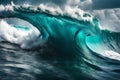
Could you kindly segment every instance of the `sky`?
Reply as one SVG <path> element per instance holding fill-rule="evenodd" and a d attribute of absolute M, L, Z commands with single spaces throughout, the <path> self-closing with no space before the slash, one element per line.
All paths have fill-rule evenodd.
<path fill-rule="evenodd" d="M 7 4 L 11 2 L 12 1 L 16 4 L 20 4 L 27 3 L 34 5 L 39 5 L 41 3 L 53 3 L 60 6 L 66 5 L 68 2 L 72 2 L 70 3 L 73 4 L 78 5 L 76 4 L 81 5 L 79 6 L 85 9 L 89 9 L 91 7 L 93 9 L 107 9 L 116 8 L 120 8 L 120 0 L 4 0 L 0 0 L 0 4 Z"/>
<path fill-rule="evenodd" d="M 76 6 L 81 9 L 87 12 L 88 12 L 98 18 L 102 27 L 102 28 L 107 29 L 109 29 L 115 31 L 120 31 L 120 0 L 0 0 L 0 4 L 4 5 L 12 3 L 11 2 L 11 1 L 15 2 L 13 3 L 19 5 L 25 4 L 29 4 L 37 6 L 42 3 L 51 5 L 52 6 L 56 5 L 62 8 L 63 8 L 67 5 L 72 7 L 76 7 Z"/>

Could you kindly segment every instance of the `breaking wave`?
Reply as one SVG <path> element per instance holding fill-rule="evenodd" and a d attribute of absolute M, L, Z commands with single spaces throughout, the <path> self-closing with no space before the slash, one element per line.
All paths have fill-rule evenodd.
<path fill-rule="evenodd" d="M 56 52 L 55 56 L 56 58 L 55 59 L 59 62 L 59 66 L 57 66 L 65 71 L 71 76 L 72 76 L 73 80 L 81 80 L 79 79 L 88 80 L 118 80 L 120 75 L 120 68 L 119 70 L 120 64 L 120 34 L 119 32 L 114 32 L 100 29 L 100 26 L 98 20 L 93 16 L 77 8 L 73 8 L 67 7 L 63 10 L 58 7 L 56 9 L 44 6 L 43 4 L 37 7 L 28 5 L 18 6 L 13 4 L 11 5 L 3 6 L 2 4 L 0 7 L 0 17 L 1 19 L 8 18 L 18 18 L 30 23 L 33 27 L 10 24 L 3 20 L 1 20 L 0 25 L 0 41 L 7 41 L 12 43 L 19 44 L 22 48 L 29 49 L 43 45 L 49 41 L 52 46 Z M 117 63 L 117 67 L 113 67 L 116 65 Z M 108 66 L 111 64 L 113 66 Z"/>

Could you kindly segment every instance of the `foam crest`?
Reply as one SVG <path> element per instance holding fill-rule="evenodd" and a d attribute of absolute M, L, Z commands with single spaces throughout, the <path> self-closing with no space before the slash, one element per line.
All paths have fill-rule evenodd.
<path fill-rule="evenodd" d="M 7 6 L 0 5 L 0 11 L 15 11 L 13 12 L 18 11 L 19 12 L 20 11 L 25 12 L 29 12 L 33 13 L 31 12 L 37 13 L 35 12 L 40 13 L 44 13 L 42 12 L 49 14 L 56 16 L 54 15 L 58 16 L 56 15 L 66 16 L 77 19 L 78 20 L 86 21 L 93 22 L 93 18 L 94 18 L 92 15 L 86 12 L 85 12 L 79 8 L 77 7 L 79 6 L 73 7 L 72 7 L 68 5 L 67 5 L 63 8 L 58 7 L 60 6 L 55 6 L 53 7 L 46 4 L 41 4 L 38 6 L 33 6 L 28 4 L 24 4 L 20 6 L 19 5 L 15 5 L 15 4 L 11 2 L 11 5 L 5 5 Z"/>
<path fill-rule="evenodd" d="M 41 34 L 40 33 L 37 29 L 33 28 L 27 27 L 29 29 L 27 29 L 23 27 L 14 27 L 13 25 L 9 25 L 5 20 L 1 20 L 0 23 L 0 41 L 7 41 L 13 43 L 18 44 L 23 48 L 31 48 L 36 46 L 36 42 L 38 47 L 39 43 L 39 40 L 38 42 L 35 40 L 39 38 L 37 37 Z"/>
<path fill-rule="evenodd" d="M 5 11 L 3 10 L 8 11 L 13 11 L 14 10 L 13 7 L 15 5 L 9 5 L 9 4 L 5 6 L 4 5 L 0 5 L 0 11 Z"/>

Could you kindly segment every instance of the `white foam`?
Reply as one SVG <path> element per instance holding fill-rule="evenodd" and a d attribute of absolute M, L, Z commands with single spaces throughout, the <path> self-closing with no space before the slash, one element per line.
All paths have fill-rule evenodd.
<path fill-rule="evenodd" d="M 42 11 L 47 12 L 45 11 L 50 11 L 48 12 L 54 15 L 66 15 L 70 17 L 74 18 L 78 20 L 88 21 L 93 22 L 93 16 L 86 12 L 85 12 L 79 8 L 77 7 L 79 6 L 73 7 L 72 7 L 68 5 L 66 5 L 62 10 L 60 7 L 56 6 L 56 8 L 43 4 L 40 4 L 39 7 Z M 84 14 L 88 14 L 91 16 L 88 16 L 84 17 Z"/>
<path fill-rule="evenodd" d="M 119 60 L 120 62 L 120 54 L 114 51 L 110 50 L 104 50 L 104 53 L 102 55 L 112 59 Z"/>
<path fill-rule="evenodd" d="M 0 11 L 4 11 L 2 10 L 9 11 L 7 10 L 12 11 L 14 10 L 13 7 L 13 3 L 12 5 L 8 5 L 4 6 L 5 5 L 0 5 Z"/>
<path fill-rule="evenodd" d="M 20 12 L 20 10 L 23 11 L 28 11 L 26 12 L 30 11 L 33 12 L 31 11 L 36 12 L 43 12 L 54 15 L 60 15 L 64 16 L 64 15 L 74 18 L 78 20 L 89 21 L 89 22 L 93 22 L 93 16 L 86 12 L 85 12 L 79 8 L 77 7 L 79 6 L 73 7 L 69 6 L 71 5 L 66 5 L 63 9 L 58 6 L 53 7 L 46 4 L 41 4 L 38 6 L 34 6 L 27 4 L 23 4 L 22 6 L 16 5 L 15 4 L 11 2 L 11 5 L 5 5 L 7 6 L 0 5 L 0 11 L 14 11 L 14 8 L 18 9 Z M 88 14 L 91 16 L 86 16 L 85 18 L 84 14 Z"/>
<path fill-rule="evenodd" d="M 100 44 L 100 42 L 96 42 L 93 40 L 91 41 L 85 41 L 87 42 L 87 46 L 94 52 L 104 57 L 115 60 L 119 60 L 120 62 L 120 53 L 116 52 L 112 50 L 106 45 L 104 45 L 106 44 L 101 42 Z"/>
<path fill-rule="evenodd" d="M 40 43 L 38 39 L 37 41 L 35 40 L 39 38 L 37 37 L 41 34 L 40 33 L 37 29 L 33 28 L 29 28 L 29 30 L 23 30 L 13 27 L 11 26 L 13 25 L 9 25 L 5 20 L 1 20 L 0 23 L 0 41 L 7 41 L 13 43 L 18 44 L 23 48 L 30 48 L 40 45 Z"/>

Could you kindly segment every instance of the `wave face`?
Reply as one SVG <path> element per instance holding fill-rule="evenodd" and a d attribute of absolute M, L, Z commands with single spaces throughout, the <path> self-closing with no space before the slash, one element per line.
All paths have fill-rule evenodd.
<path fill-rule="evenodd" d="M 113 32 L 106 30 L 101 30 L 99 27 L 99 23 L 97 19 L 89 14 L 84 12 L 80 10 L 77 10 L 81 12 L 70 10 L 74 12 L 72 12 L 58 11 L 54 9 L 51 12 L 48 7 L 48 9 L 42 6 L 38 7 L 24 6 L 14 6 L 6 7 L 2 6 L 0 13 L 0 17 L 1 19 L 6 18 L 18 18 L 28 22 L 38 29 L 40 33 L 37 34 L 37 39 L 31 38 L 33 42 L 31 43 L 37 44 L 37 46 L 42 46 L 48 43 L 51 45 L 47 48 L 53 48 L 55 52 L 52 52 L 49 54 L 43 56 L 43 58 L 55 67 L 56 67 L 62 71 L 63 71 L 63 76 L 58 77 L 62 77 L 57 79 L 61 80 L 116 80 L 120 79 L 120 50 L 120 43 L 119 45 L 120 39 L 120 33 L 118 32 Z M 31 28 L 25 28 L 24 26 L 14 25 L 10 25 L 13 26 L 16 31 L 21 30 L 23 33 L 16 36 L 25 35 L 23 36 L 16 39 L 22 39 L 27 37 L 29 36 L 24 34 L 28 34 L 26 33 L 30 32 Z M 17 41 L 19 40 L 13 41 L 13 39 L 7 40 L 4 36 L 0 36 L 2 37 L 2 41 L 6 40 L 7 41 L 18 44 Z M 44 80 L 48 80 L 44 77 L 48 74 L 47 73 L 38 77 Z M 57 74 L 51 74 L 52 77 L 49 77 L 53 80 L 57 78 L 58 76 L 54 77 Z M 21 48 L 28 48 L 30 47 L 26 47 L 32 42 L 26 44 L 29 44 Z M 25 42 L 27 41 L 23 40 L 24 44 L 27 43 Z M 35 47 L 33 45 L 30 49 Z M 21 42 L 19 42 L 19 45 L 21 45 Z M 49 70 L 48 73 L 50 73 Z"/>

